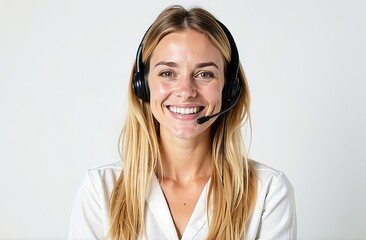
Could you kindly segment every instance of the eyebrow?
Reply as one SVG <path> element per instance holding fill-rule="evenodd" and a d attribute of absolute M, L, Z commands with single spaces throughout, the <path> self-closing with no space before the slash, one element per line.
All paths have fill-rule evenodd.
<path fill-rule="evenodd" d="M 213 62 L 203 62 L 205 63 L 200 63 L 196 65 L 196 68 L 203 68 L 208 66 L 212 66 L 218 69 L 220 68 Z"/>
<path fill-rule="evenodd" d="M 206 62 L 200 63 L 195 66 L 197 68 L 203 68 L 208 66 L 212 66 L 218 69 L 220 68 L 215 63 L 211 61 L 212 62 Z M 154 68 L 160 65 L 165 65 L 171 67 L 179 67 L 179 64 L 178 64 L 174 62 L 171 62 L 161 61 L 156 64 L 155 64 Z"/>
<path fill-rule="evenodd" d="M 165 65 L 171 67 L 179 67 L 179 65 L 177 63 L 173 62 L 172 62 L 161 61 L 157 63 L 154 67 L 154 68 L 160 65 Z"/>

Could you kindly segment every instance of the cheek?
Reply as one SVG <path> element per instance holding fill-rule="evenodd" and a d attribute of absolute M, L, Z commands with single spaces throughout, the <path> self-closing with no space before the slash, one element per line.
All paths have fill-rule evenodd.
<path fill-rule="evenodd" d="M 170 93 L 171 89 L 167 84 L 155 83 L 151 84 L 149 84 L 150 94 L 150 98 L 152 103 L 157 101 L 160 102 L 166 99 Z"/>
<path fill-rule="evenodd" d="M 222 100 L 222 87 L 217 87 L 209 89 L 206 92 L 206 98 L 209 103 L 213 105 L 220 106 L 221 106 Z"/>

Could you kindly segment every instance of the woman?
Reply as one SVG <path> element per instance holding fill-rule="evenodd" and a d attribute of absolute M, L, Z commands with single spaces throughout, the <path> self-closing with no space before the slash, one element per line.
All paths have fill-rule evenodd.
<path fill-rule="evenodd" d="M 285 175 L 278 171 L 248 159 L 245 153 L 241 137 L 241 127 L 244 122 L 250 121 L 248 85 L 240 62 L 234 40 L 225 26 L 202 8 L 193 8 L 188 11 L 179 6 L 173 6 L 164 10 L 148 30 L 139 47 L 129 86 L 129 101 L 128 114 L 120 139 L 121 164 L 110 165 L 90 170 L 77 195 L 71 217 L 69 239 L 267 239 L 296 239 L 296 219 L 293 189 Z"/>

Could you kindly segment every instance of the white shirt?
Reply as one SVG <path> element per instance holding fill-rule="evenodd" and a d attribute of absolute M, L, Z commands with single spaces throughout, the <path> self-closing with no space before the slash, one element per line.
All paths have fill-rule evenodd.
<path fill-rule="evenodd" d="M 247 227 L 246 240 L 252 240 L 256 239 L 267 240 L 296 240 L 296 213 L 293 187 L 287 178 L 283 173 L 258 162 L 254 162 L 256 172 L 258 181 L 257 186 L 257 197 L 255 207 Z M 110 227 L 109 216 L 109 201 L 111 193 L 118 178 L 122 170 L 120 164 L 117 163 L 90 170 L 80 186 L 77 194 L 71 214 L 69 233 L 69 240 L 100 239 L 105 239 Z M 178 240 L 178 236 L 166 201 L 158 181 L 154 174 L 149 187 L 149 193 L 146 202 L 145 218 L 146 222 L 145 226 L 148 239 L 168 240 Z M 209 180 L 204 188 L 182 236 L 182 240 L 201 240 L 206 239 L 208 232 L 208 226 L 206 206 L 206 200 L 210 182 Z M 142 236 L 138 239 L 145 239 L 147 238 Z"/>

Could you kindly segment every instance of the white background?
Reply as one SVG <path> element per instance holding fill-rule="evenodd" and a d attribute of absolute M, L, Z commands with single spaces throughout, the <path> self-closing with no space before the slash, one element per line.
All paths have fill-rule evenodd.
<path fill-rule="evenodd" d="M 145 31 L 161 10 L 174 2 L 165 0 L 153 1 L 99 1 L 0 1 L 0 239 L 67 239 L 69 213 L 78 184 L 88 169 L 118 160 L 117 141 L 125 114 L 127 83 L 138 45 Z M 366 203 L 365 151 L 366 93 L 366 26 L 366 2 L 359 0 L 306 0 L 292 1 L 288 0 L 212 1 L 174 1 L 185 6 L 199 5 L 207 9 L 225 23 L 235 37 L 249 82 L 252 99 L 253 134 L 250 157 L 284 171 L 293 184 L 296 194 L 298 221 L 298 239 L 308 240 L 327 239 L 366 239 L 365 227 Z"/>

